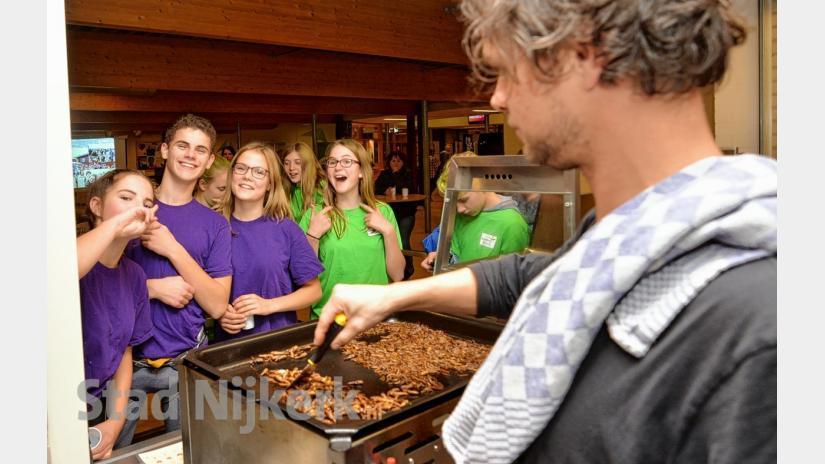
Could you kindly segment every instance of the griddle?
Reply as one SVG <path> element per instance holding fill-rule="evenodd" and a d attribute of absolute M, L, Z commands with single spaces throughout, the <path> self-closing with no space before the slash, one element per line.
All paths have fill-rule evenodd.
<path fill-rule="evenodd" d="M 314 418 L 299 420 L 291 418 L 280 404 L 261 401 L 260 384 L 249 387 L 243 382 L 237 387 L 231 381 L 234 376 L 245 380 L 248 376 L 259 377 L 263 368 L 276 369 L 303 368 L 306 363 L 305 358 L 263 363 L 253 366 L 251 360 L 256 356 L 275 350 L 284 350 L 296 345 L 303 345 L 312 342 L 317 321 L 310 321 L 275 331 L 252 335 L 191 351 L 183 360 L 183 364 L 213 380 L 226 380 L 229 388 L 239 389 L 246 396 L 253 390 L 257 402 L 270 408 L 279 408 L 285 417 L 316 433 L 328 436 L 347 436 L 354 440 L 380 430 L 462 394 L 472 374 L 437 376 L 444 386 L 443 390 L 414 398 L 409 405 L 399 410 L 386 413 L 379 420 L 351 420 L 344 414 L 336 424 L 327 424 Z M 399 313 L 385 322 L 391 323 L 395 320 L 420 324 L 443 331 L 452 336 L 490 345 L 494 343 L 503 328 L 503 324 L 497 321 L 416 311 Z M 375 372 L 353 361 L 345 360 L 342 352 L 334 350 L 328 353 L 316 369 L 317 373 L 328 376 L 341 376 L 343 385 L 352 380 L 364 380 L 363 384 L 354 388 L 367 395 L 377 395 L 393 387 L 382 381 Z M 426 343 L 426 340 L 411 340 L 410 343 Z M 276 387 L 270 383 L 270 396 Z"/>

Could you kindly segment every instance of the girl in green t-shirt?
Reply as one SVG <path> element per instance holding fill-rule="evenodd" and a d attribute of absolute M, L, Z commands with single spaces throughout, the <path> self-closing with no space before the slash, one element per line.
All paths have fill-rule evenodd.
<path fill-rule="evenodd" d="M 296 222 L 300 221 L 306 211 L 314 204 L 322 204 L 325 184 L 321 167 L 312 149 L 306 144 L 302 142 L 297 142 L 287 145 L 283 159 L 284 173 L 289 181 L 282 183 L 290 202 L 293 218 Z"/>
<path fill-rule="evenodd" d="M 401 238 L 392 209 L 386 204 L 376 200 L 373 190 L 372 167 L 371 158 L 361 144 L 351 139 L 341 139 L 332 143 L 327 150 L 324 164 L 328 181 L 324 193 L 324 207 L 316 204 L 311 214 L 304 214 L 300 224 L 307 236 L 312 247 L 316 250 L 325 270 L 320 276 L 322 291 L 321 300 L 312 307 L 311 318 L 316 319 L 337 283 L 360 284 L 385 284 L 403 279 L 405 261 L 401 251 Z"/>

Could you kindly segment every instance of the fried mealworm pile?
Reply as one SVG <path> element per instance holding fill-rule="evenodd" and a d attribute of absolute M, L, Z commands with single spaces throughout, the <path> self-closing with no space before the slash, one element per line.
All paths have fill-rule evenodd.
<path fill-rule="evenodd" d="M 356 394 L 352 407 L 362 420 L 380 419 L 385 413 L 398 410 L 410 404 L 411 399 L 445 389 L 444 385 L 438 380 L 438 375 L 457 374 L 468 374 L 476 371 L 488 354 L 491 346 L 453 337 L 444 332 L 413 323 L 394 322 L 379 324 L 360 335 L 342 349 L 346 359 L 356 362 L 376 372 L 383 381 L 392 386 L 390 390 L 378 395 L 368 396 L 360 392 Z M 286 405 L 290 393 L 296 391 L 294 409 L 300 413 L 305 413 L 327 424 L 337 424 L 333 391 L 334 385 L 332 377 L 313 372 L 282 395 L 279 403 Z M 286 350 L 274 351 L 254 357 L 251 364 L 279 362 L 285 359 L 302 359 L 314 348 L 312 344 L 294 346 Z M 278 387 L 285 388 L 300 374 L 302 368 L 284 369 L 265 369 L 260 374 L 267 377 Z M 363 384 L 363 380 L 354 380 L 344 384 L 342 388 L 344 393 Z M 319 395 L 323 395 L 323 414 L 318 408 Z"/>
<path fill-rule="evenodd" d="M 437 375 L 456 374 L 468 374 L 476 371 L 489 353 L 491 346 L 453 337 L 442 331 L 433 329 L 419 324 L 404 322 L 380 323 L 363 333 L 353 341 L 343 347 L 342 351 L 347 359 L 352 360 L 376 372 L 382 380 L 391 385 L 412 387 L 416 393 L 424 394 L 444 389 L 443 385 L 437 379 Z M 380 340 L 373 342 L 364 341 L 378 336 Z"/>
<path fill-rule="evenodd" d="M 287 405 L 291 392 L 297 392 L 293 395 L 294 407 L 296 412 L 307 414 L 327 424 L 334 424 L 338 422 L 335 413 L 334 382 L 332 378 L 313 372 L 284 393 L 279 401 L 283 405 Z M 352 408 L 362 420 L 380 419 L 384 413 L 401 409 L 410 403 L 409 398 L 415 395 L 408 386 L 394 387 L 386 392 L 378 395 L 368 396 L 360 392 L 356 393 Z M 292 369 L 264 369 L 261 374 L 271 379 L 276 386 L 286 388 L 300 373 L 300 368 Z M 354 380 L 342 385 L 342 391 L 345 396 L 348 391 L 362 384 L 363 380 Z M 323 394 L 323 409 L 322 416 L 317 403 Z"/>
<path fill-rule="evenodd" d="M 295 345 L 286 350 L 275 350 L 268 353 L 261 354 L 253 358 L 252 363 L 264 363 L 268 362 L 272 363 L 281 361 L 288 358 L 293 359 L 300 359 L 306 357 L 315 346 L 311 343 L 310 344 L 300 345 Z"/>

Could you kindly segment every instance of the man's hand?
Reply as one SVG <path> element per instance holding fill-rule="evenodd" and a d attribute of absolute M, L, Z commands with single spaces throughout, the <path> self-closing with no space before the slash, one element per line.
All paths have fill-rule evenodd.
<path fill-rule="evenodd" d="M 312 205 L 312 212 L 307 233 L 319 238 L 323 236 L 332 226 L 332 222 L 328 215 L 329 211 L 333 208 L 330 206 L 325 207 L 319 211 L 315 212 L 315 205 Z"/>
<path fill-rule="evenodd" d="M 323 308 L 315 330 L 314 343 L 317 347 L 322 343 L 329 327 L 336 315 L 343 312 L 347 316 L 348 322 L 330 346 L 334 349 L 338 349 L 362 332 L 372 327 L 383 320 L 394 312 L 391 301 L 392 293 L 389 285 L 357 285 L 337 284 L 333 289 L 331 296 Z"/>
<path fill-rule="evenodd" d="M 246 321 L 246 317 L 242 314 L 238 313 L 230 303 L 223 315 L 219 320 L 221 326 L 224 331 L 230 334 L 237 334 L 244 328 Z"/>
<path fill-rule="evenodd" d="M 376 231 L 385 236 L 392 234 L 394 236 L 394 228 L 386 218 L 379 212 L 365 204 L 361 202 L 360 207 L 367 212 L 364 220 L 367 227 Z"/>
<path fill-rule="evenodd" d="M 238 297 L 231 303 L 235 311 L 245 316 L 260 315 L 266 315 L 272 313 L 271 301 L 263 298 L 256 294 L 247 294 Z"/>
<path fill-rule="evenodd" d="M 149 291 L 149 297 L 159 300 L 169 306 L 180 309 L 187 305 L 194 295 L 194 287 L 188 283 L 180 276 L 172 276 L 163 278 L 146 280 Z"/>
<path fill-rule="evenodd" d="M 148 228 L 141 237 L 141 241 L 144 247 L 164 257 L 169 258 L 176 252 L 180 250 L 181 246 L 177 241 L 173 235 L 165 225 L 156 222 Z"/>
<path fill-rule="evenodd" d="M 428 271 L 432 271 L 433 270 L 437 252 L 430 252 L 421 263 L 421 267 Z"/>
<path fill-rule="evenodd" d="M 95 426 L 102 433 L 101 441 L 92 453 L 93 460 L 98 460 L 107 458 L 111 456 L 114 444 L 123 426 L 123 422 L 112 420 L 114 419 L 109 419 Z"/>

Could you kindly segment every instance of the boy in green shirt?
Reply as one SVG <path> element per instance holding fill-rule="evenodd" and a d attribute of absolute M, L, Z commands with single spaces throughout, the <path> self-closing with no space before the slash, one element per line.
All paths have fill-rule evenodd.
<path fill-rule="evenodd" d="M 450 251 L 450 264 L 498 256 L 504 254 L 521 251 L 528 247 L 530 238 L 529 227 L 518 210 L 515 201 L 492 192 L 465 192 L 460 194 L 457 203 L 457 213 Z M 422 267 L 427 270 L 432 271 L 437 252 L 431 252 L 421 263 Z"/>

